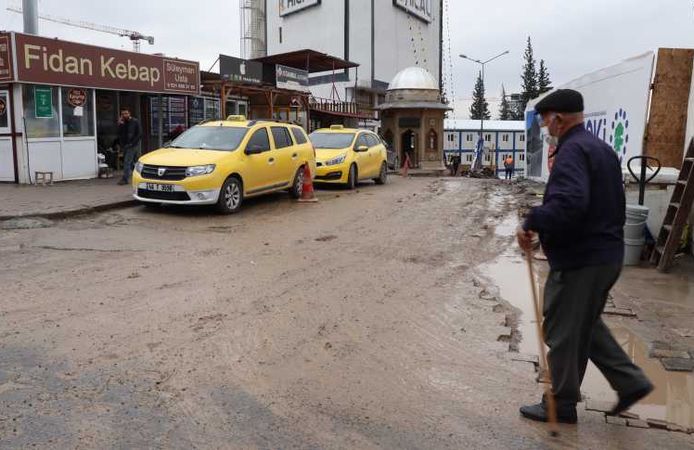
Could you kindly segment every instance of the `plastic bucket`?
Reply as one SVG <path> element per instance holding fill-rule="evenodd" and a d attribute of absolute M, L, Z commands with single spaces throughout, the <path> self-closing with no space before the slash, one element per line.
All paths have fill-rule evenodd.
<path fill-rule="evenodd" d="M 624 242 L 625 246 L 625 251 L 624 260 L 623 264 L 628 266 L 639 265 L 641 257 L 643 251 L 643 247 L 645 243 L 645 238 L 641 237 L 643 238 L 637 239 L 629 239 L 625 238 Z"/>
<path fill-rule="evenodd" d="M 649 208 L 641 205 L 628 204 L 626 207 L 626 224 L 633 224 L 641 222 L 646 222 L 649 214 Z"/>
<path fill-rule="evenodd" d="M 633 223 L 626 223 L 624 226 L 624 239 L 636 240 L 644 238 L 646 222 L 644 220 L 643 222 Z"/>

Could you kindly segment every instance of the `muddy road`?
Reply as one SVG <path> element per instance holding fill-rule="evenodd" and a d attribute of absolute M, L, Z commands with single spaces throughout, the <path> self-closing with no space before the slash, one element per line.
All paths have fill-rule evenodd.
<path fill-rule="evenodd" d="M 537 399 L 541 392 L 529 363 L 513 362 L 506 337 L 514 309 L 501 299 L 480 269 L 513 244 L 508 232 L 494 232 L 515 209 L 517 192 L 502 183 L 460 179 L 394 179 L 387 186 L 362 185 L 357 192 L 323 190 L 318 204 L 300 205 L 280 195 L 248 202 L 241 214 L 224 218 L 203 210 L 133 208 L 57 222 L 45 228 L 0 231 L 0 448 L 277 448 L 420 449 L 443 448 L 684 448 L 693 442 L 687 435 L 606 425 L 601 414 L 579 411 L 580 425 L 563 427 L 560 440 L 549 440 L 544 426 L 520 419 L 517 406 Z"/>

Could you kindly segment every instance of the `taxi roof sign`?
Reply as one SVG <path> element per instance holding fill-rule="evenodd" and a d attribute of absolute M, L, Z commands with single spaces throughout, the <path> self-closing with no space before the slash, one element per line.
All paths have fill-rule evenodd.
<path fill-rule="evenodd" d="M 245 121 L 247 120 L 245 115 L 230 115 L 225 119 L 228 121 Z"/>
<path fill-rule="evenodd" d="M 344 129 L 344 125 L 338 124 L 334 125 L 332 125 L 331 124 L 330 129 Z"/>

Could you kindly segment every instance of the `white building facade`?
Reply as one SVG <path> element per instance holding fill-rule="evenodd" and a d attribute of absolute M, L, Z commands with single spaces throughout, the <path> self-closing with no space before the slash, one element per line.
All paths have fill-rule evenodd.
<path fill-rule="evenodd" d="M 360 68 L 331 73 L 312 75 L 310 81 L 312 94 L 317 97 L 346 101 L 352 101 L 375 106 L 385 93 L 389 82 L 400 70 L 412 66 L 419 66 L 430 72 L 440 84 L 442 59 L 440 42 L 442 37 L 441 16 L 443 0 L 267 0 L 266 16 L 267 30 L 267 54 L 271 55 L 305 49 L 311 49 L 358 63 Z"/>
<path fill-rule="evenodd" d="M 492 120 L 484 122 L 484 151 L 482 166 L 496 168 L 497 174 L 502 177 L 504 176 L 504 160 L 509 155 L 513 157 L 515 164 L 514 176 L 525 176 L 525 146 L 526 142 L 525 125 L 524 121 L 507 121 Z M 479 120 L 467 120 L 447 119 L 444 126 L 444 157 L 448 160 L 455 155 L 461 156 L 461 165 L 472 165 L 480 132 L 481 124 Z"/>

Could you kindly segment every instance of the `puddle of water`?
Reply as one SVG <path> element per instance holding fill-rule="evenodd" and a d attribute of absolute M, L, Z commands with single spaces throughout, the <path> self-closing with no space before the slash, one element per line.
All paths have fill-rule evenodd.
<path fill-rule="evenodd" d="M 624 326 L 612 326 L 611 330 L 619 343 L 636 364 L 641 367 L 656 387 L 651 394 L 629 410 L 643 419 L 659 419 L 686 427 L 694 427 L 694 373 L 666 371 L 662 366 L 659 360 L 648 358 L 648 346 Z M 500 296 L 521 311 L 518 327 L 521 334 L 519 345 L 519 353 L 538 355 L 538 342 L 529 276 L 525 260 L 512 242 L 504 253 L 494 261 L 480 268 L 481 273 L 490 279 L 498 287 Z M 582 390 L 586 397 L 603 401 L 616 401 L 616 395 L 598 369 L 589 362 Z M 497 235 L 507 237 L 513 234 L 518 220 L 511 216 L 496 228 Z M 545 264 L 535 264 L 537 281 L 541 299 L 546 273 Z"/>

